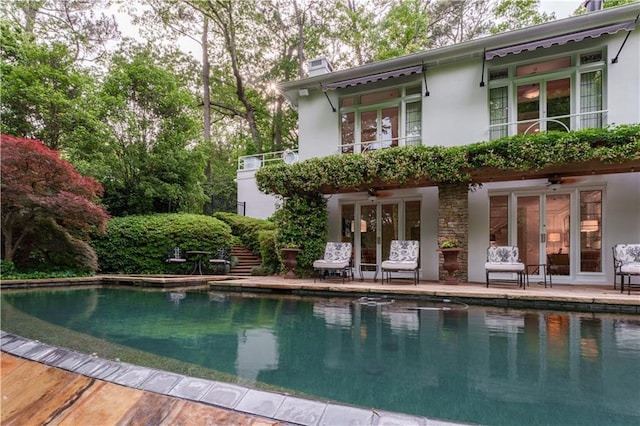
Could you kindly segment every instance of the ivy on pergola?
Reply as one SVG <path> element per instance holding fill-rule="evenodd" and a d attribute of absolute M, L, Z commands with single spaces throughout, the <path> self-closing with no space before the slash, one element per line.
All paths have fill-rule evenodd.
<path fill-rule="evenodd" d="M 545 132 L 507 137 L 492 141 L 452 147 L 436 146 L 410 146 L 381 150 L 363 154 L 335 155 L 311 159 L 291 165 L 276 163 L 260 169 L 256 174 L 256 181 L 261 191 L 282 196 L 360 191 L 372 186 L 402 187 L 459 183 L 480 184 L 486 181 L 516 179 L 519 173 L 522 177 L 535 178 L 556 169 L 582 173 L 596 167 L 599 173 L 637 170 L 640 165 L 640 123 L 597 129 L 591 129 L 569 132 Z"/>

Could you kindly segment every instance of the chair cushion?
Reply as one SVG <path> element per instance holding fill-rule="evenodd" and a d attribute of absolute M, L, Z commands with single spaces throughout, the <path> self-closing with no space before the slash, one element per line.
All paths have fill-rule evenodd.
<path fill-rule="evenodd" d="M 415 270 L 418 266 L 416 261 L 396 261 L 388 260 L 382 262 L 381 267 L 382 270 Z"/>
<path fill-rule="evenodd" d="M 325 247 L 324 256 L 322 260 L 330 262 L 349 262 L 351 258 L 352 248 L 351 243 L 328 242 Z"/>
<path fill-rule="evenodd" d="M 230 264 L 230 262 L 228 260 L 224 259 L 210 259 L 209 262 L 213 264 Z"/>
<path fill-rule="evenodd" d="M 629 263 L 627 264 L 623 264 L 620 268 L 620 272 L 624 274 L 630 274 L 639 275 L 640 273 L 640 263 Z"/>
<path fill-rule="evenodd" d="M 523 263 L 516 262 L 512 263 L 506 262 L 488 262 L 484 264 L 487 271 L 504 272 L 520 272 L 524 271 L 525 267 Z"/>
<path fill-rule="evenodd" d="M 410 261 L 417 262 L 419 254 L 419 241 L 413 240 L 392 240 L 390 247 L 389 261 Z"/>
<path fill-rule="evenodd" d="M 497 263 L 519 263 L 519 251 L 517 246 L 497 246 L 495 247 L 489 247 L 487 251 L 487 262 L 492 264 Z"/>
<path fill-rule="evenodd" d="M 328 261 L 323 259 L 322 260 L 318 260 L 314 261 L 313 266 L 314 268 L 319 269 L 341 269 L 345 268 L 349 265 L 349 261 L 337 262 Z"/>
<path fill-rule="evenodd" d="M 614 257 L 616 261 L 623 265 L 626 264 L 640 264 L 640 244 L 618 244 L 614 246 Z"/>

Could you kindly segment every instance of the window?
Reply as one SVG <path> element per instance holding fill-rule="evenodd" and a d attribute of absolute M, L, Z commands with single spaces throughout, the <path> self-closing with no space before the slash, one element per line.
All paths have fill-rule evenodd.
<path fill-rule="evenodd" d="M 600 128 L 606 125 L 605 114 L 602 96 L 605 59 L 602 51 L 570 55 L 531 63 L 513 65 L 489 71 L 489 120 L 490 138 L 495 139 L 515 134 L 525 134 L 548 130 L 565 131 L 587 128 Z"/>
<path fill-rule="evenodd" d="M 340 100 L 341 112 L 341 153 L 364 152 L 391 147 L 409 145 L 420 145 L 422 138 L 421 101 L 422 85 L 414 85 L 388 89 L 345 97 Z"/>
<path fill-rule="evenodd" d="M 580 191 L 580 260 L 581 272 L 601 272 L 601 266 L 602 216 L 602 191 L 596 190 L 591 191 Z"/>

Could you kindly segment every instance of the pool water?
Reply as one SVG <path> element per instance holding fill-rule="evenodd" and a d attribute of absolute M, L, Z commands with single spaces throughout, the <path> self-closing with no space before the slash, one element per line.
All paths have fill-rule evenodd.
<path fill-rule="evenodd" d="M 428 302 L 381 299 L 299 298 L 199 292 L 177 293 L 105 288 L 43 292 L 6 293 L 2 295 L 3 326 L 12 320 L 4 315 L 6 304 L 40 320 L 118 344 L 232 374 L 243 384 L 264 383 L 325 400 L 444 419 L 487 424 L 534 424 L 581 425 L 640 424 L 640 317 L 471 307 L 452 301 Z"/>

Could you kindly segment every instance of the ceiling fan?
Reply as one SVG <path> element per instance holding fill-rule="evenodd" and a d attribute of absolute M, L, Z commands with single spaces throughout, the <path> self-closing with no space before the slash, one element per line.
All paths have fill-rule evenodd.
<path fill-rule="evenodd" d="M 372 187 L 367 189 L 368 197 L 371 201 L 374 201 L 379 198 L 385 198 L 393 195 L 393 191 L 388 191 L 380 190 Z"/>
<path fill-rule="evenodd" d="M 556 174 L 551 176 L 550 176 L 546 179 L 548 179 L 547 186 L 552 188 L 555 189 L 559 186 L 563 184 L 568 184 L 575 183 L 581 181 L 577 178 L 560 176 Z"/>

